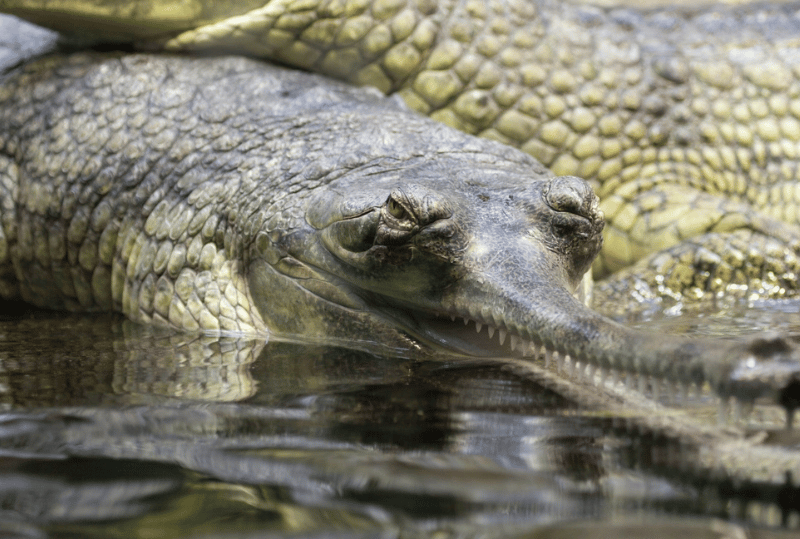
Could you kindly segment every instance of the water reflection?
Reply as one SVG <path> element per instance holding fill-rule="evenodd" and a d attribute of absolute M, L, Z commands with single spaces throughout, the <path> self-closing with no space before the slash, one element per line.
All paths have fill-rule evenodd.
<path fill-rule="evenodd" d="M 426 363 L 328 347 L 192 336 L 145 328 L 109 316 L 81 317 L 34 311 L 6 317 L 0 326 L 0 535 L 39 537 L 217 536 L 222 537 L 308 536 L 385 537 L 407 536 L 558 537 L 608 537 L 646 526 L 649 537 L 720 537 L 723 530 L 751 524 L 763 536 L 778 536 L 781 524 L 796 527 L 800 521 L 800 491 L 791 485 L 735 482 L 702 465 L 701 447 L 664 432 L 631 425 L 612 414 L 575 401 L 542 378 L 521 373 L 502 361 L 450 359 Z"/>
<path fill-rule="evenodd" d="M 743 335 L 771 331 L 800 334 L 800 298 L 751 300 L 731 298 L 699 304 L 677 305 L 671 308 L 622 314 L 610 312 L 603 313 L 624 323 L 663 332 L 677 334 L 718 336 Z"/>

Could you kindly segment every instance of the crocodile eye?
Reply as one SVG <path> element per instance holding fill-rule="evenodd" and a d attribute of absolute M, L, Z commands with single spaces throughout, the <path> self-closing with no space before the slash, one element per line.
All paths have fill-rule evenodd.
<path fill-rule="evenodd" d="M 407 216 L 406 210 L 392 197 L 388 202 L 388 211 L 391 215 L 397 219 L 405 219 Z"/>

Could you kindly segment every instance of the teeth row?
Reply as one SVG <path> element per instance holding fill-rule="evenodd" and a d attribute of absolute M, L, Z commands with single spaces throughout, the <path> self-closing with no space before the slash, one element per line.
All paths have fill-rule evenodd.
<path fill-rule="evenodd" d="M 509 345 L 512 351 L 518 351 L 527 356 L 537 355 L 539 352 L 539 347 L 532 343 L 524 339 L 511 334 L 506 330 L 497 328 L 491 325 L 482 323 L 474 320 L 476 331 L 479 334 L 485 326 L 487 330 L 489 338 L 493 338 L 496 332 L 498 335 L 498 341 L 501 346 L 505 344 L 507 336 L 509 340 Z M 468 318 L 463 319 L 465 325 L 468 325 L 472 320 Z M 455 321 L 456 316 L 451 314 L 451 320 Z"/>
<path fill-rule="evenodd" d="M 555 359 L 557 373 L 563 374 L 588 381 L 600 386 L 609 386 L 613 387 L 622 384 L 627 391 L 636 390 L 641 393 L 649 396 L 654 400 L 661 401 L 663 396 L 667 402 L 682 403 L 689 399 L 691 390 L 695 388 L 695 394 L 698 398 L 704 394 L 701 387 L 684 383 L 674 383 L 666 379 L 607 368 L 575 360 L 567 354 L 560 354 L 556 351 L 545 350 L 545 366 L 549 367 Z M 624 382 L 620 381 L 624 376 Z"/>
<path fill-rule="evenodd" d="M 476 332 L 480 333 L 485 325 L 490 339 L 497 333 L 501 347 L 508 336 L 511 351 L 518 351 L 528 357 L 537 357 L 544 351 L 545 368 L 550 368 L 554 361 L 557 373 L 587 381 L 599 387 L 617 387 L 622 384 L 626 391 L 636 390 L 654 401 L 681 406 L 695 400 L 699 401 L 713 395 L 707 387 L 681 381 L 677 382 L 659 377 L 597 366 L 591 363 L 578 361 L 565 354 L 535 344 L 488 324 L 464 318 L 465 326 L 474 321 Z M 717 397 L 719 422 L 723 423 L 731 419 L 736 423 L 747 421 L 753 406 L 752 401 L 731 396 L 730 400 Z M 787 426 L 791 428 L 794 414 L 790 413 L 786 417 Z M 454 322 L 457 317 L 454 315 L 450 317 Z"/>
<path fill-rule="evenodd" d="M 664 404 L 685 405 L 693 401 L 705 401 L 712 395 L 706 386 L 672 381 L 657 377 L 609 369 L 575 361 L 568 355 L 545 349 L 544 359 L 546 369 L 554 363 L 557 373 L 587 381 L 599 387 L 624 387 L 626 391 L 635 390 L 653 400 Z M 720 425 L 730 421 L 736 424 L 748 421 L 754 406 L 753 400 L 732 397 L 728 398 L 716 397 L 718 408 L 717 418 Z M 786 418 L 786 426 L 792 429 L 793 419 L 793 412 L 788 412 Z M 620 380 L 624 375 L 624 381 Z"/>

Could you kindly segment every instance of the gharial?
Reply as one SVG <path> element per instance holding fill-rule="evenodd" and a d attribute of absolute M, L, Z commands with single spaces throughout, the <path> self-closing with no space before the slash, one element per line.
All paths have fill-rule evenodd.
<path fill-rule="evenodd" d="M 600 248 L 603 213 L 589 184 L 571 175 L 555 176 L 529 155 L 494 141 L 476 138 L 419 116 L 367 91 L 239 58 L 197 58 L 156 55 L 78 53 L 33 59 L 4 73 L 0 93 L 2 245 L 0 260 L 3 295 L 54 308 L 119 310 L 135 320 L 160 322 L 191 330 L 297 335 L 367 348 L 377 346 L 420 355 L 438 347 L 471 355 L 554 353 L 576 365 L 635 376 L 649 384 L 707 385 L 720 397 L 748 405 L 759 398 L 784 406 L 790 419 L 800 402 L 800 351 L 791 337 L 772 336 L 735 341 L 683 339 L 630 330 L 585 308 L 572 294 Z M 737 222 L 768 247 L 783 237 L 793 246 L 796 229 L 760 215 L 750 215 L 742 201 Z"/>

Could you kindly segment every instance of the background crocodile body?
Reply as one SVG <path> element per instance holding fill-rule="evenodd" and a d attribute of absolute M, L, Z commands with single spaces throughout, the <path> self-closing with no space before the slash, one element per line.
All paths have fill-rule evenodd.
<path fill-rule="evenodd" d="M 129 21 L 118 37 L 176 50 L 233 50 L 328 74 L 401 96 L 411 107 L 451 126 L 524 149 L 559 174 L 573 174 L 593 181 L 606 216 L 605 247 L 594 269 L 599 277 L 640 262 L 598 289 L 598 306 L 612 310 L 638 308 L 645 301 L 667 298 L 678 302 L 722 295 L 782 297 L 797 291 L 800 247 L 797 176 L 800 151 L 799 60 L 800 24 L 795 3 L 703 7 L 603 8 L 549 0 L 438 1 L 428 0 L 384 0 L 349 2 L 334 0 L 276 0 L 226 13 L 214 12 L 209 2 L 192 2 L 173 7 L 183 20 L 167 26 L 162 13 L 137 4 L 26 1 L 0 3 L 2 8 L 63 29 L 78 20 Z"/>

